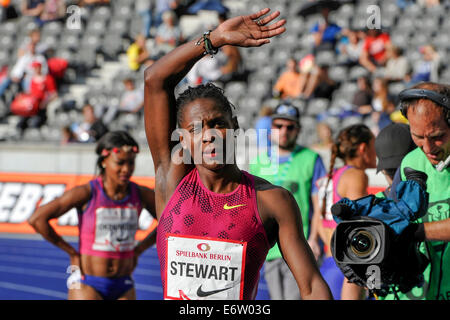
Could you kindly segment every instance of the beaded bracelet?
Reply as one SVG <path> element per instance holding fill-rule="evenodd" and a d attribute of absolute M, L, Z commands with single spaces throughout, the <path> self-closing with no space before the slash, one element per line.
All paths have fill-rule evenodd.
<path fill-rule="evenodd" d="M 202 37 L 196 42 L 197 47 L 198 46 L 202 43 L 203 43 L 205 51 L 204 55 L 205 54 L 210 54 L 211 56 L 211 58 L 218 52 L 218 48 L 216 48 L 213 46 L 211 41 L 209 37 L 210 37 L 211 30 L 207 30 L 209 31 L 204 32 Z"/>

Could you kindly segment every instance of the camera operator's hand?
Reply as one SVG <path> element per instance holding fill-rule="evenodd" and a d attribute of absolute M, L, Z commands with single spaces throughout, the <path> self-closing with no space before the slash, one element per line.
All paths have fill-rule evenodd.
<path fill-rule="evenodd" d="M 404 173 L 407 180 L 412 180 L 416 182 L 425 190 L 427 189 L 426 184 L 426 183 L 428 176 L 423 172 L 415 170 L 409 167 L 405 167 L 404 169 Z"/>

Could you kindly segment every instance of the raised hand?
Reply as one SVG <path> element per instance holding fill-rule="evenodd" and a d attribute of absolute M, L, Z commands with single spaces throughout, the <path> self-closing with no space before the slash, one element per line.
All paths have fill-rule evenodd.
<path fill-rule="evenodd" d="M 269 38 L 282 34 L 286 29 L 282 26 L 286 23 L 286 19 L 282 19 L 275 23 L 269 24 L 280 15 L 280 11 L 276 11 L 267 16 L 262 17 L 271 11 L 269 8 L 265 8 L 254 14 L 243 16 L 238 16 L 227 20 L 218 26 L 216 30 L 218 35 L 218 43 L 213 42 L 213 45 L 217 46 L 226 45 L 234 45 L 244 47 L 256 47 L 270 42 Z"/>

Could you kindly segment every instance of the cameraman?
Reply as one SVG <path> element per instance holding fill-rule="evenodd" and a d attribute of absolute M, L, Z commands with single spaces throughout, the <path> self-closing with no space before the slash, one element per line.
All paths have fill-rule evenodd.
<path fill-rule="evenodd" d="M 431 264 L 425 271 L 424 275 L 429 281 L 424 284 L 424 292 L 423 297 L 415 297 L 429 300 L 440 299 L 450 299 L 450 247 L 448 243 L 450 239 L 450 165 L 450 86 L 448 85 L 426 82 L 417 85 L 400 93 L 399 98 L 401 102 L 402 112 L 409 120 L 412 139 L 418 148 L 409 153 L 402 161 L 400 169 L 401 179 L 406 180 L 404 168 L 408 167 L 426 173 L 428 177 L 426 184 L 429 195 L 428 213 L 418 221 L 420 222 L 414 236 L 416 241 L 425 241 L 424 252 L 430 258 Z M 395 184 L 391 187 L 395 191 Z M 409 298 L 413 298 L 410 294 Z"/>

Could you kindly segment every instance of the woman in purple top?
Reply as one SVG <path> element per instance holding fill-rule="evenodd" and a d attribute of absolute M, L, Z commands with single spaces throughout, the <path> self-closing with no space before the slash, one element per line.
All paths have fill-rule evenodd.
<path fill-rule="evenodd" d="M 136 299 L 134 284 L 131 274 L 136 266 L 139 255 L 156 242 L 156 232 L 152 232 L 139 244 L 135 245 L 135 234 L 138 228 L 138 219 L 142 209 L 146 209 L 153 215 L 155 211 L 155 199 L 153 190 L 136 184 L 130 181 L 135 167 L 135 159 L 139 149 L 138 144 L 129 134 L 123 131 L 116 131 L 105 134 L 98 143 L 96 150 L 98 156 L 97 165 L 100 171 L 99 175 L 88 183 L 69 190 L 60 197 L 38 208 L 29 220 L 30 225 L 47 240 L 69 254 L 72 273 L 67 282 L 69 291 L 68 298 L 72 300 L 113 300 L 117 299 L 130 300 Z M 73 208 L 77 208 L 79 223 L 79 251 L 74 248 L 55 232 L 49 221 L 61 216 Z"/>
<path fill-rule="evenodd" d="M 324 244 L 325 257 L 320 269 L 322 275 L 329 285 L 335 299 L 350 300 L 362 298 L 365 292 L 362 288 L 345 280 L 344 276 L 335 263 L 330 249 L 332 236 L 336 226 L 331 213 L 331 206 L 342 198 L 346 197 L 352 200 L 360 198 L 367 195 L 368 177 L 365 172 L 366 168 L 376 168 L 375 138 L 370 129 L 365 124 L 355 124 L 341 130 L 332 146 L 329 173 L 317 182 L 319 189 L 318 194 L 319 200 L 322 204 L 321 215 L 316 214 L 313 218 L 318 229 L 319 234 Z M 334 168 L 337 157 L 344 161 L 344 166 L 336 170 Z"/>

